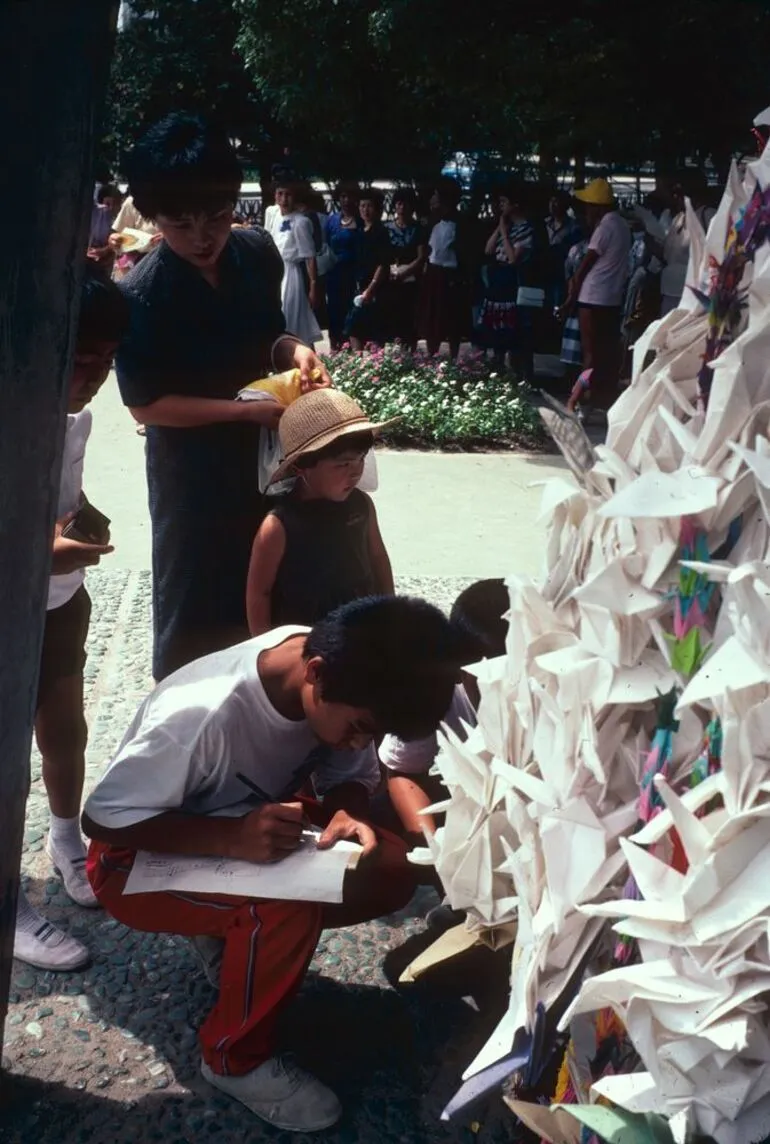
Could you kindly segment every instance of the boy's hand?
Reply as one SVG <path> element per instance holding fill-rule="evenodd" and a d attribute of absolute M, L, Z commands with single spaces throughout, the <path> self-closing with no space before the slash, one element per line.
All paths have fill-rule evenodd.
<path fill-rule="evenodd" d="M 51 575 L 65 575 L 86 567 L 98 565 L 102 556 L 114 552 L 114 547 L 108 543 L 100 545 L 86 543 L 70 538 L 62 536 L 62 530 L 76 514 L 72 513 L 56 522 L 54 536 Z"/>
<path fill-rule="evenodd" d="M 318 849 L 330 849 L 338 840 L 354 840 L 360 843 L 363 848 L 362 858 L 374 852 L 378 844 L 375 832 L 367 823 L 359 821 L 353 818 L 344 810 L 339 810 L 334 815 L 318 841 Z"/>
<path fill-rule="evenodd" d="M 301 838 L 304 818 L 302 803 L 268 803 L 257 808 L 240 820 L 238 834 L 232 856 L 254 862 L 274 862 L 280 860 L 297 849 Z"/>

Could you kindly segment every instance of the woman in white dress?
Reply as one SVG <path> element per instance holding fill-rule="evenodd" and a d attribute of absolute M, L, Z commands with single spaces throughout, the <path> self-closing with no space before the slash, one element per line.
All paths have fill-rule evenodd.
<path fill-rule="evenodd" d="M 321 339 L 322 333 L 313 311 L 318 299 L 316 248 L 311 221 L 308 217 L 294 209 L 294 195 L 292 185 L 280 184 L 275 187 L 275 201 L 278 211 L 270 213 L 266 221 L 266 228 L 275 242 L 284 264 L 284 275 L 282 283 L 282 305 L 288 329 L 310 346 Z"/>

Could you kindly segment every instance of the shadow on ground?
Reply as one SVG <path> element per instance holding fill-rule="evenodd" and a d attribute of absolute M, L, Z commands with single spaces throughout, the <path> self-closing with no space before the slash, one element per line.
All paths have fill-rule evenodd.
<path fill-rule="evenodd" d="M 410 986 L 391 987 L 404 967 L 431 939 L 418 917 L 436 896 L 424 890 L 407 911 L 363 926 L 325 932 L 302 991 L 283 1017 L 280 1043 L 339 1093 L 345 1112 L 342 1122 L 329 1132 L 308 1138 L 272 1130 L 201 1079 L 196 1029 L 215 998 L 184 939 L 133 932 L 101 914 L 76 913 L 96 956 L 92 967 L 80 974 L 59 975 L 48 995 L 52 974 L 15 972 L 22 1022 L 7 1031 L 22 1036 L 9 1051 L 8 1099 L 0 1130 L 2 1144 L 125 1144 L 157 1140 L 169 1144 L 322 1140 L 337 1144 L 500 1144 L 518 1139 L 513 1119 L 498 1096 L 473 1109 L 459 1123 L 441 1123 L 440 1112 L 459 1086 L 461 1075 L 497 1022 L 505 999 L 509 960 L 506 956 L 452 966 Z M 34 1019 L 45 1035 L 37 1041 L 24 1034 Z M 462 999 L 474 989 L 481 1014 Z"/>

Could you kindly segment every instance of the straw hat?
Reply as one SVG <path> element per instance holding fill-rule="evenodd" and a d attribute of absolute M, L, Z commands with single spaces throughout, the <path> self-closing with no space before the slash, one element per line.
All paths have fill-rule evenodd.
<path fill-rule="evenodd" d="M 616 202 L 611 188 L 607 180 L 600 178 L 596 178 L 590 182 L 585 188 L 574 192 L 574 197 L 580 201 L 588 204 L 600 206 L 613 206 Z"/>
<path fill-rule="evenodd" d="M 284 479 L 295 462 L 303 455 L 321 450 L 342 436 L 366 432 L 377 433 L 401 419 L 397 417 L 378 423 L 371 422 L 360 407 L 350 396 L 334 388 L 315 389 L 299 397 L 286 409 L 279 423 L 278 434 L 284 457 L 271 479 L 271 483 Z"/>

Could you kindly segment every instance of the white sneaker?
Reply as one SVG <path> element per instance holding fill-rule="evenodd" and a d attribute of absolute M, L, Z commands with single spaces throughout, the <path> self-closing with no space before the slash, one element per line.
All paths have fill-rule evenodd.
<path fill-rule="evenodd" d="M 202 1075 L 211 1085 L 242 1103 L 256 1115 L 275 1127 L 294 1132 L 311 1132 L 323 1130 L 335 1124 L 342 1112 L 341 1104 L 335 1094 L 312 1075 L 284 1058 L 274 1056 L 249 1073 L 239 1076 L 216 1075 L 203 1060 L 201 1067 Z"/>
<path fill-rule="evenodd" d="M 190 942 L 203 970 L 205 976 L 210 985 L 218 991 L 220 986 L 220 977 L 221 965 L 225 944 L 224 939 L 202 935 L 191 937 Z"/>
<path fill-rule="evenodd" d="M 65 890 L 72 900 L 81 906 L 88 908 L 98 908 L 99 903 L 90 885 L 86 872 L 86 859 L 85 855 L 72 858 L 63 853 L 57 852 L 49 836 L 46 845 L 46 852 L 52 863 L 55 871 L 62 879 Z"/>
<path fill-rule="evenodd" d="M 84 967 L 90 960 L 90 954 L 86 947 L 46 920 L 42 918 L 40 926 L 32 933 L 17 929 L 15 933 L 13 957 L 34 967 L 53 971 L 68 971 Z"/>

